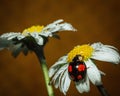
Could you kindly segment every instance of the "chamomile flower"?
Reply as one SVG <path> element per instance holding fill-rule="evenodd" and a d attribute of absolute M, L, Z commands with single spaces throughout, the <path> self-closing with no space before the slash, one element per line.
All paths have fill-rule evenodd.
<path fill-rule="evenodd" d="M 0 36 L 0 50 L 4 49 L 5 48 L 6 48 L 12 51 L 13 56 L 17 56 L 22 50 L 25 55 L 28 53 L 28 50 L 32 50 L 37 47 L 36 46 L 36 45 L 40 46 L 44 46 L 48 40 L 48 37 L 57 37 L 55 38 L 59 37 L 55 34 L 59 31 L 76 31 L 75 27 L 74 29 L 73 26 L 71 24 L 67 23 L 61 23 L 64 21 L 62 19 L 58 20 L 44 27 L 45 26 L 33 26 L 24 30 L 22 31 L 24 32 L 16 32 L 16 33 L 14 32 L 6 33 Z"/>
<path fill-rule="evenodd" d="M 57 88 L 59 87 L 60 91 L 64 93 L 65 96 L 68 90 L 72 79 L 75 83 L 75 85 L 77 89 L 80 93 L 87 92 L 89 92 L 90 88 L 90 81 L 95 85 L 97 86 L 102 85 L 101 76 L 102 75 L 106 74 L 105 73 L 99 70 L 93 61 L 94 59 L 97 60 L 109 62 L 116 64 L 119 64 L 120 62 L 120 56 L 116 48 L 112 46 L 108 45 L 103 45 L 102 43 L 98 42 L 99 43 L 94 43 L 90 45 L 90 44 L 79 45 L 75 47 L 66 55 L 60 58 L 55 64 L 50 67 L 49 72 L 49 77 L 51 78 L 51 82 L 49 83 L 53 83 L 56 89 Z"/>

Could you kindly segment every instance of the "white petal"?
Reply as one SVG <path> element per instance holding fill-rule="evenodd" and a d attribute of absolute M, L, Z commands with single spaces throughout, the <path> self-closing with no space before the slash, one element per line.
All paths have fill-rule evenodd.
<path fill-rule="evenodd" d="M 42 37 L 41 36 L 40 37 L 38 33 L 34 32 L 35 33 L 30 33 L 30 35 L 34 38 L 38 45 L 43 45 L 44 41 Z"/>
<path fill-rule="evenodd" d="M 52 66 L 56 66 L 67 63 L 67 60 L 68 56 L 66 55 L 61 57 L 58 59 L 58 61 Z"/>
<path fill-rule="evenodd" d="M 90 86 L 88 77 L 87 75 L 85 81 L 77 82 L 75 82 L 76 87 L 79 92 L 81 93 L 85 92 L 89 92 L 90 90 Z"/>
<path fill-rule="evenodd" d="M 18 34 L 17 39 L 20 40 L 26 37 L 23 35 L 19 35 Z"/>
<path fill-rule="evenodd" d="M 51 84 L 53 81 L 53 83 L 56 89 L 57 88 L 60 86 L 61 78 L 62 74 L 63 76 L 64 71 L 63 70 L 58 72 L 57 71 L 57 75 L 56 73 L 52 78 Z"/>
<path fill-rule="evenodd" d="M 104 61 L 113 63 L 117 64 L 120 63 L 120 56 L 115 47 L 108 45 L 104 45 L 101 43 L 95 43 L 91 45 L 94 49 L 94 51 L 91 58 L 94 59 Z"/>
<path fill-rule="evenodd" d="M 61 76 L 60 75 L 62 75 L 66 69 L 66 67 L 67 65 L 63 65 L 63 66 L 61 66 L 59 69 L 57 68 L 57 71 L 54 73 L 54 76 L 52 77 L 51 84 L 52 82 L 55 84 L 57 79 L 58 80 L 58 83 L 60 82 L 61 79 Z M 59 77 L 59 80 L 58 80 Z M 59 84 L 58 84 L 59 85 Z"/>
<path fill-rule="evenodd" d="M 57 88 L 59 87 L 59 80 L 60 76 L 58 75 L 54 81 L 54 85 L 56 89 Z M 51 83 L 52 83 L 52 82 L 51 81 Z"/>
<path fill-rule="evenodd" d="M 63 19 L 60 19 L 55 21 L 51 24 L 56 24 L 60 23 L 64 21 Z M 50 25 L 50 24 L 49 23 L 49 25 Z"/>
<path fill-rule="evenodd" d="M 66 69 L 63 76 L 62 77 L 61 84 L 62 92 L 66 95 L 67 90 L 68 91 L 70 84 L 71 81 L 68 74 L 68 69 Z"/>
<path fill-rule="evenodd" d="M 62 23 L 64 24 L 60 24 L 61 28 L 59 31 L 65 31 L 63 30 L 72 31 L 78 31 L 74 28 L 73 27 L 71 24 L 67 23 Z"/>
<path fill-rule="evenodd" d="M 106 75 L 103 71 L 99 70 L 100 74 L 104 76 Z"/>
<path fill-rule="evenodd" d="M 67 56 L 62 56 L 57 62 L 50 67 L 49 72 L 49 77 L 52 77 L 55 72 L 60 68 L 60 66 L 67 63 Z"/>
<path fill-rule="evenodd" d="M 56 27 L 56 25 L 64 21 L 62 20 L 64 19 L 61 19 L 57 20 L 52 23 L 47 25 L 43 30 L 44 31 L 46 31 L 51 28 L 51 29 Z"/>
<path fill-rule="evenodd" d="M 38 45 L 43 45 L 44 44 L 44 40 L 40 35 L 37 39 L 36 37 L 35 39 Z"/>
<path fill-rule="evenodd" d="M 69 80 L 71 79 L 68 79 L 68 83 L 69 85 L 67 87 L 66 83 L 64 83 L 66 79 L 65 76 L 68 76 L 67 74 L 69 73 L 66 73 L 66 71 L 68 67 L 68 65 L 65 65 L 61 68 L 63 69 L 60 69 L 61 72 L 59 76 L 59 82 L 58 83 L 60 91 L 65 95 L 66 95 L 67 90 L 66 92 L 67 88 L 69 88 L 70 82 Z M 64 66 L 64 70 L 63 68 Z M 69 78 L 70 77 L 68 77 L 68 78 Z M 65 85 L 64 86 L 64 84 L 65 84 Z M 66 88 L 66 89 L 65 90 L 65 88 Z"/>
<path fill-rule="evenodd" d="M 74 29 L 73 26 L 71 24 L 67 23 L 60 23 L 64 21 L 61 19 L 59 20 L 58 20 L 48 25 L 44 28 L 43 29 L 40 34 L 41 35 L 48 37 L 49 36 L 53 36 L 51 35 L 55 32 L 62 31 L 76 31 L 75 27 Z"/>
<path fill-rule="evenodd" d="M 87 67 L 87 74 L 90 80 L 94 85 L 98 85 L 102 83 L 101 81 L 101 77 L 100 72 L 94 63 L 89 59 L 88 61 L 85 61 L 85 63 Z"/>
<path fill-rule="evenodd" d="M 66 93 L 68 90 L 70 85 L 70 81 L 71 81 L 69 77 L 67 69 L 68 69 L 68 64 L 63 64 L 65 65 L 60 66 L 60 68 L 55 72 L 53 77 L 52 78 L 51 82 L 49 83 L 52 83 L 52 81 L 56 89 L 57 88 L 59 87 L 60 91 L 65 94 L 63 95 L 66 95 Z"/>
<path fill-rule="evenodd" d="M 0 36 L 0 38 L 7 38 L 5 39 L 10 40 L 18 36 L 22 36 L 20 32 L 14 33 L 16 32 L 9 32 L 11 33 L 6 33 Z"/>
<path fill-rule="evenodd" d="M 64 67 L 66 66 L 63 66 L 65 69 L 63 70 L 60 69 L 61 71 L 59 75 L 55 77 L 57 77 L 57 78 L 55 82 L 54 80 L 55 88 L 58 88 L 59 86 L 60 91 L 64 93 L 64 91 L 62 91 L 61 81 L 62 82 L 61 80 L 64 73 L 66 68 Z"/>
<path fill-rule="evenodd" d="M 64 81 L 63 80 L 65 73 L 64 75 L 66 68 L 67 70 L 67 65 L 65 65 L 61 67 L 57 72 L 52 79 L 53 79 L 53 83 L 57 89 L 59 86 L 60 91 L 65 94 L 65 92 L 63 88 L 64 87 L 63 83 Z M 56 82 L 56 80 L 57 80 L 57 81 Z"/>

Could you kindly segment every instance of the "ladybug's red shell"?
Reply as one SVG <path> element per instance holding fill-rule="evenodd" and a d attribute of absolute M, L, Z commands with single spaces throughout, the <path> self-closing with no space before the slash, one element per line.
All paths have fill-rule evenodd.
<path fill-rule="evenodd" d="M 73 60 L 73 61 L 69 63 L 68 70 L 68 74 L 69 72 L 70 77 L 72 80 L 77 82 L 84 79 L 86 75 L 86 66 L 84 62 L 79 60 Z"/>

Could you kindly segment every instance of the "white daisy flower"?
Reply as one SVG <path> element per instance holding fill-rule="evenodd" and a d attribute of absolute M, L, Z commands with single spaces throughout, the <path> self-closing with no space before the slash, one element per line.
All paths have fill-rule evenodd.
<path fill-rule="evenodd" d="M 101 75 L 104 75 L 105 73 L 99 70 L 93 61 L 93 59 L 103 61 L 110 62 L 116 64 L 120 63 L 120 56 L 115 47 L 108 45 L 103 45 L 103 44 L 99 42 L 100 43 L 96 43 L 89 45 L 90 44 L 86 44 L 79 46 L 79 45 L 77 46 L 66 55 L 60 58 L 55 64 L 50 67 L 49 72 L 49 77 L 51 78 L 51 82 L 49 83 L 53 83 L 56 89 L 57 88 L 59 87 L 60 91 L 64 93 L 65 96 L 68 90 L 72 79 L 75 83 L 75 85 L 77 89 L 80 93 L 87 92 L 89 92 L 90 88 L 90 84 L 89 81 L 91 81 L 94 85 L 98 86 L 102 86 Z M 107 96 L 106 94 L 105 96 Z"/>
<path fill-rule="evenodd" d="M 36 43 L 39 46 L 44 46 L 46 43 L 48 39 L 48 37 L 57 37 L 55 38 L 59 37 L 55 34 L 59 31 L 76 31 L 75 27 L 74 29 L 73 26 L 71 24 L 64 22 L 66 23 L 61 23 L 64 21 L 61 19 L 59 20 L 58 20 L 44 27 L 45 26 L 33 26 L 24 30 L 23 32 L 16 32 L 16 33 L 14 32 L 6 33 L 0 36 L 0 50 L 4 49 L 5 48 L 6 48 L 12 51 L 13 55 L 13 56 L 17 56 L 20 52 L 21 51 L 23 51 L 25 55 L 28 53 L 28 49 L 31 50 L 33 49 L 31 48 L 35 48 Z"/>

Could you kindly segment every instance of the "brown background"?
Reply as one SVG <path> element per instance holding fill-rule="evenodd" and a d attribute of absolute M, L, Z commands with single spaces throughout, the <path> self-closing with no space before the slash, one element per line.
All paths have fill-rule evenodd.
<path fill-rule="evenodd" d="M 54 38 L 50 38 L 49 41 L 45 47 L 45 53 L 48 64 L 48 68 L 61 56 L 65 54 L 71 50 L 75 46 L 79 44 L 98 42 L 100 41 L 105 44 L 109 44 L 115 46 L 120 50 L 120 33 L 119 29 L 120 25 L 120 4 L 119 0 L 87 0 L 89 1 L 83 0 L 0 0 L 0 34 L 11 31 L 18 32 L 24 30 L 24 28 L 29 27 L 32 25 L 45 25 L 50 23 L 58 19 L 63 19 L 67 22 L 71 23 L 79 31 L 75 33 L 71 32 L 63 32 L 59 33 L 61 40 L 55 40 Z M 37 59 L 34 53 L 29 53 L 29 55 L 25 57 L 22 53 L 16 58 L 12 57 L 10 52 L 6 50 L 0 52 L 0 96 L 47 96 L 47 94 L 42 73 L 41 68 Z M 119 96 L 120 92 L 120 66 L 115 66 L 109 63 L 96 61 L 97 65 L 102 71 L 104 71 L 107 75 L 102 78 L 104 85 L 108 91 L 112 96 Z M 79 94 L 75 87 L 73 81 L 66 96 L 100 96 L 100 94 L 95 86 L 91 84 L 91 91 L 88 93 Z M 64 96 L 58 89 L 54 89 L 55 95 L 58 96 Z"/>

